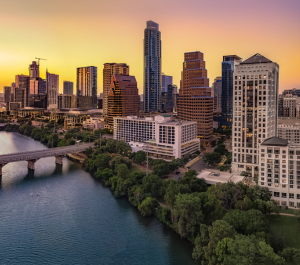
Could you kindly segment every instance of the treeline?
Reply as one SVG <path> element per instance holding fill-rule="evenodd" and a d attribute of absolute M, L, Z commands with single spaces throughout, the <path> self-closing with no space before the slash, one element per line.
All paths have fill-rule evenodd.
<path fill-rule="evenodd" d="M 282 265 L 288 262 L 295 262 L 289 264 L 300 264 L 300 251 L 292 248 L 284 248 L 281 239 L 270 233 L 266 215 L 279 210 L 274 202 L 270 200 L 271 194 L 267 188 L 256 186 L 250 188 L 241 182 L 236 184 L 232 182 L 214 185 L 208 187 L 204 179 L 197 179 L 195 170 L 190 170 L 177 182 L 171 179 L 165 180 L 159 176 L 154 168 L 161 164 L 161 168 L 168 166 L 171 168 L 173 163 L 159 160 L 151 160 L 153 173 L 148 176 L 143 172 L 131 172 L 132 161 L 140 162 L 145 160 L 145 153 L 136 153 L 130 160 L 129 145 L 115 140 L 109 143 L 109 139 L 106 144 L 93 150 L 90 147 L 87 151 L 89 157 L 85 169 L 94 174 L 95 178 L 102 180 L 112 191 L 115 197 L 126 197 L 133 206 L 137 207 L 143 216 L 155 215 L 159 220 L 167 225 L 189 241 L 194 245 L 193 258 L 203 265 L 252 264 L 263 264 Z M 108 153 L 116 152 L 120 155 L 114 157 Z M 123 153 L 128 155 L 126 158 Z"/>
<path fill-rule="evenodd" d="M 19 125 L 7 123 L 6 128 L 5 126 L 5 131 L 14 132 L 18 132 L 22 134 L 30 137 L 46 145 L 50 148 L 53 147 L 60 147 L 64 146 L 73 145 L 78 141 L 87 142 L 93 142 L 100 138 L 100 133 L 103 135 L 110 131 L 106 129 L 100 129 L 93 132 L 88 132 L 82 131 L 78 128 L 74 128 L 69 130 L 64 134 L 63 132 L 58 133 L 54 125 L 54 121 L 47 123 L 44 127 L 43 123 L 40 128 L 33 126 L 31 120 L 29 120 L 28 123 L 23 123 Z"/>

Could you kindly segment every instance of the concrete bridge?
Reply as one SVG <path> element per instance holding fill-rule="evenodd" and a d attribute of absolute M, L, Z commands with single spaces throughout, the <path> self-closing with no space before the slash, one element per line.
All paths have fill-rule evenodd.
<path fill-rule="evenodd" d="M 35 168 L 35 162 L 41 158 L 55 156 L 56 159 L 54 163 L 62 165 L 63 161 L 63 157 L 67 155 L 67 154 L 80 152 L 84 151 L 89 147 L 93 147 L 94 145 L 93 143 L 89 143 L 87 144 L 80 144 L 68 146 L 52 148 L 47 149 L 43 150 L 31 151 L 23 152 L 8 154 L 0 155 L 0 176 L 2 176 L 2 168 L 7 164 L 11 162 L 26 161 L 28 161 L 28 168 L 32 170 L 36 169 Z"/>

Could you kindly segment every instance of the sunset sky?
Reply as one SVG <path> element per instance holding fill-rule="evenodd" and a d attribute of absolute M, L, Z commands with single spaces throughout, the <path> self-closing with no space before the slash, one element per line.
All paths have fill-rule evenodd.
<path fill-rule="evenodd" d="M 103 64 L 112 62 L 127 63 L 130 67 L 130 75 L 136 76 L 140 93 L 143 93 L 143 33 L 147 20 L 153 20 L 159 24 L 162 38 L 162 70 L 165 74 L 173 76 L 174 84 L 179 86 L 184 52 L 197 51 L 203 52 L 211 84 L 215 77 L 221 76 L 221 64 L 223 55 L 235 54 L 245 59 L 257 53 L 259 53 L 280 65 L 280 83 L 279 90 L 294 88 L 300 88 L 300 0 L 186 0 L 182 1 L 166 0 L 106 0 L 0 0 L 0 93 L 5 85 L 10 85 L 15 79 L 15 74 L 28 74 L 28 65 L 37 57 L 46 58 L 48 61 L 41 61 L 41 77 L 45 78 L 46 67 L 50 73 L 59 74 L 61 93 L 63 80 L 73 81 L 76 88 L 76 68 L 84 66 L 98 66 L 98 95 L 102 90 L 102 76 Z"/>

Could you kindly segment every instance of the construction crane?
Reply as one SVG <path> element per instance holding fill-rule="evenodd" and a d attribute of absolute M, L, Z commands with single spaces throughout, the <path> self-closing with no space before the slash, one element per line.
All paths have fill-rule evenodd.
<path fill-rule="evenodd" d="M 38 60 L 38 65 L 39 67 L 40 60 L 46 60 L 48 59 L 39 58 L 35 57 L 37 58 L 34 58 Z"/>

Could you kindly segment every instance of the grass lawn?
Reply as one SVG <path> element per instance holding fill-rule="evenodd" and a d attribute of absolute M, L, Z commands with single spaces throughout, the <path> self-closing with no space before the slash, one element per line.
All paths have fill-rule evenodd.
<path fill-rule="evenodd" d="M 300 249 L 300 240 L 299 236 L 300 232 L 300 225 L 298 222 L 296 217 L 288 216 L 269 215 L 268 218 L 270 226 L 270 229 L 272 234 L 276 234 L 281 237 L 283 238 L 284 243 L 284 247 L 292 247 Z"/>
<path fill-rule="evenodd" d="M 290 208 L 286 209 L 282 208 L 283 209 L 279 209 L 279 213 L 291 214 L 295 214 L 300 211 L 298 209 L 294 209 Z"/>
<path fill-rule="evenodd" d="M 139 171 L 146 172 L 147 168 L 146 170 L 146 167 L 144 167 L 138 164 L 134 163 L 132 163 L 132 165 L 130 169 L 130 171 L 131 173 L 135 171 Z M 150 169 L 147 171 L 150 173 L 152 173 L 152 170 Z"/>

